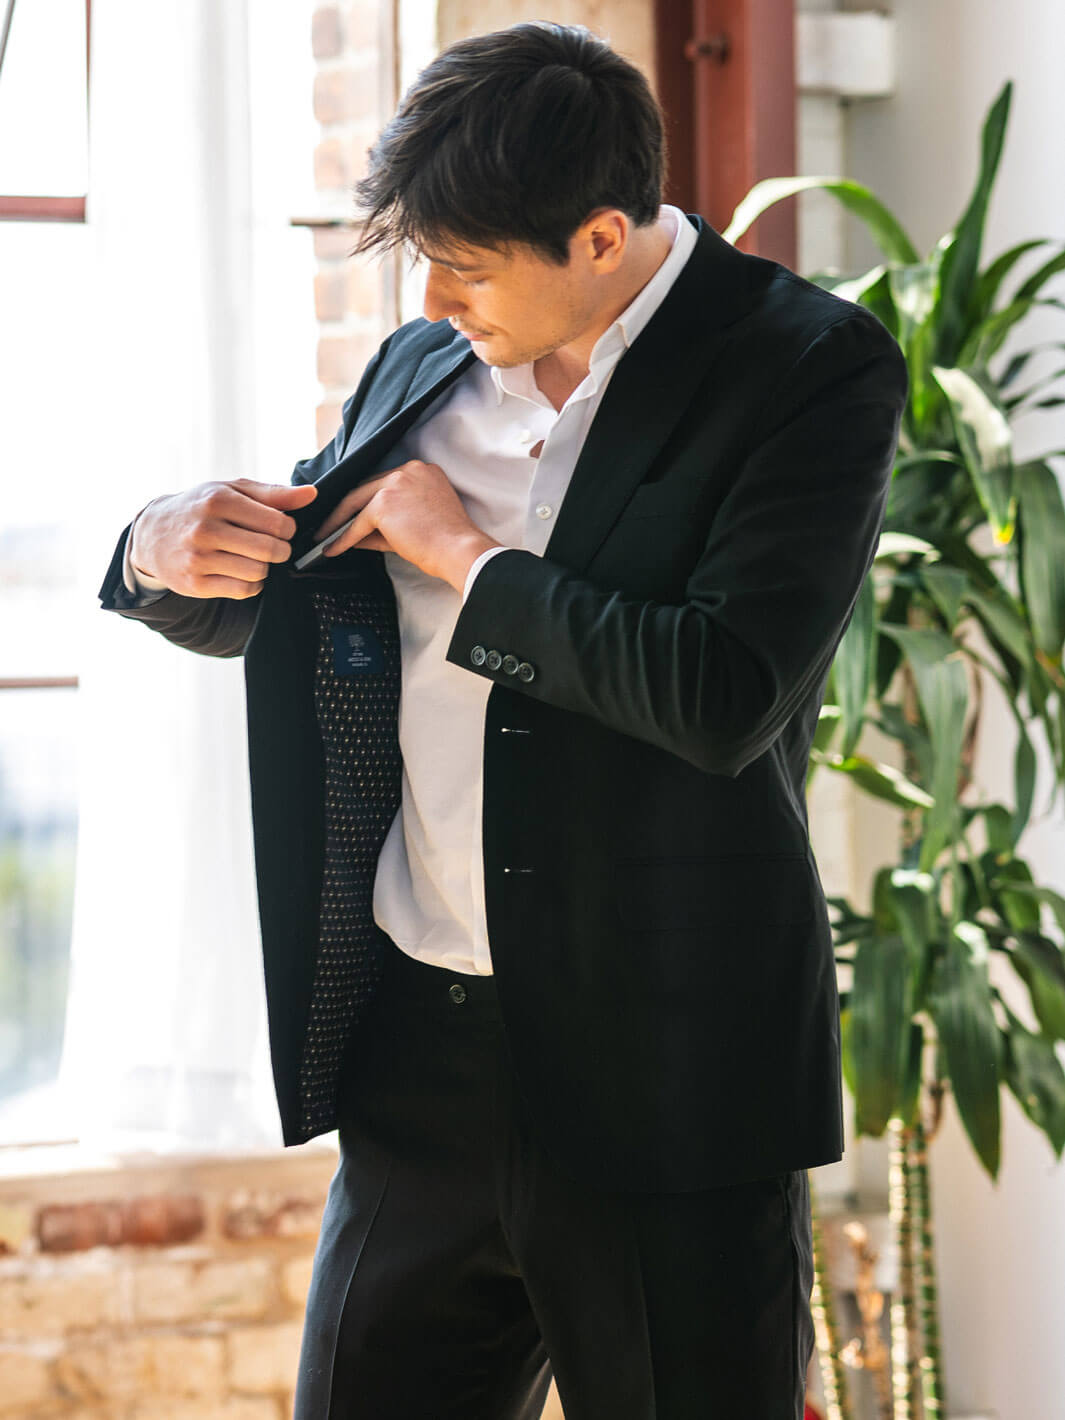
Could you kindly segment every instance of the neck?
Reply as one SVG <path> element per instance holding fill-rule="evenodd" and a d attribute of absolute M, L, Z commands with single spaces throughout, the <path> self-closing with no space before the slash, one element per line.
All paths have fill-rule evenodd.
<path fill-rule="evenodd" d="M 626 258 L 612 277 L 602 306 L 595 318 L 576 339 L 534 362 L 534 377 L 539 388 L 558 411 L 589 372 L 591 352 L 599 339 L 630 304 L 663 264 L 673 245 L 667 227 L 660 221 L 652 227 L 633 229 Z"/>

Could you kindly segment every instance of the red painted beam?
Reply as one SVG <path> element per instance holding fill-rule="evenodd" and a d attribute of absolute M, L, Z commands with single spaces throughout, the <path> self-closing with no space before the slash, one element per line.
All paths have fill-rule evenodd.
<path fill-rule="evenodd" d="M 741 198 L 761 178 L 795 174 L 797 105 L 795 78 L 794 0 L 656 0 L 657 88 L 667 116 L 667 131 L 680 134 L 679 155 L 669 199 L 700 213 L 719 231 L 724 230 Z M 795 198 L 768 211 L 737 244 L 744 250 L 775 259 L 793 268 L 797 259 Z M 687 20 L 687 40 L 678 39 Z"/>

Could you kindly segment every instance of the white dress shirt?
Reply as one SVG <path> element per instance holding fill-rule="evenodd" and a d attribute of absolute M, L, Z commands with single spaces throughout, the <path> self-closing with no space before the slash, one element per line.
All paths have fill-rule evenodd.
<path fill-rule="evenodd" d="M 380 852 L 374 888 L 374 919 L 411 957 L 461 973 L 491 974 L 492 966 L 486 927 L 481 831 L 483 731 L 486 705 L 493 683 L 447 662 L 446 653 L 463 600 L 487 559 L 510 547 L 543 555 L 588 431 L 616 365 L 659 306 L 696 245 L 696 232 L 677 207 L 663 206 L 659 221 L 672 238 L 672 248 L 658 270 L 594 345 L 588 373 L 558 412 L 537 386 L 532 363 L 507 369 L 475 363 L 425 411 L 388 457 L 391 467 L 415 458 L 441 466 L 455 488 L 472 522 L 504 546 L 484 552 L 471 567 L 463 595 L 392 553 L 383 554 L 397 599 L 401 657 L 399 738 L 403 764 L 401 804 Z M 135 572 L 127 550 L 125 579 L 130 591 L 152 592 L 163 585 Z"/>

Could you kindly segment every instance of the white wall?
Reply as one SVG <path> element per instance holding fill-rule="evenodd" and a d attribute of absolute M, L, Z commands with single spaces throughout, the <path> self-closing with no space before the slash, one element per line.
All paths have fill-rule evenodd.
<path fill-rule="evenodd" d="M 962 212 L 975 179 L 982 117 L 1006 78 L 1015 80 L 1011 120 L 986 235 L 985 258 L 1032 236 L 1065 236 L 1065 10 L 1058 0 L 896 0 L 898 87 L 893 99 L 851 106 L 847 118 L 847 173 L 871 186 L 899 215 L 920 250 L 927 251 Z M 1003 1168 L 996 1188 L 982 1175 L 952 1111 L 932 1152 L 948 1397 L 953 1414 L 994 1413 L 1002 1420 L 1059 1420 L 1065 1409 L 1065 1172 L 1010 1099 L 1005 1110 Z M 1011 716 L 998 695 L 989 691 L 978 778 L 986 794 L 1008 798 L 1013 740 Z M 1021 844 L 1038 881 L 1065 888 L 1065 821 L 1059 806 L 1052 818 L 1033 827 Z M 1027 418 L 1017 426 L 1018 450 L 1022 457 L 1065 446 L 1065 420 L 1056 411 Z M 861 269 L 875 260 L 874 249 L 856 223 L 848 218 L 845 268 Z M 1065 340 L 1061 312 L 1031 322 L 1018 349 L 1043 340 Z M 1045 806 L 1049 781 L 1043 764 L 1036 811 Z"/>

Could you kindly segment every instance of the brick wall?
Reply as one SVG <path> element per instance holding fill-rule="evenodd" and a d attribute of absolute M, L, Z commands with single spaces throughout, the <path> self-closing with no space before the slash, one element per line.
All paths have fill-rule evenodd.
<path fill-rule="evenodd" d="M 287 1420 L 291 1413 L 305 1302 L 322 1210 L 337 1157 L 335 1147 L 316 1142 L 296 1150 L 228 1159 L 149 1159 L 93 1166 L 83 1158 L 51 1172 L 0 1178 L 0 1420 Z"/>
<path fill-rule="evenodd" d="M 357 0 L 354 4 L 322 6 L 312 14 L 311 38 L 316 68 L 313 103 L 321 134 L 314 155 L 314 174 L 321 212 L 349 221 L 353 212 L 352 186 L 365 170 L 366 154 L 396 101 L 391 80 L 392 45 L 385 7 L 372 0 Z M 339 423 L 341 407 L 384 335 L 396 324 L 385 317 L 392 285 L 389 260 L 347 258 L 356 236 L 351 226 L 318 227 L 313 231 L 316 266 L 314 297 L 319 329 L 317 372 L 322 391 L 316 417 L 319 447 L 331 439 Z"/>

